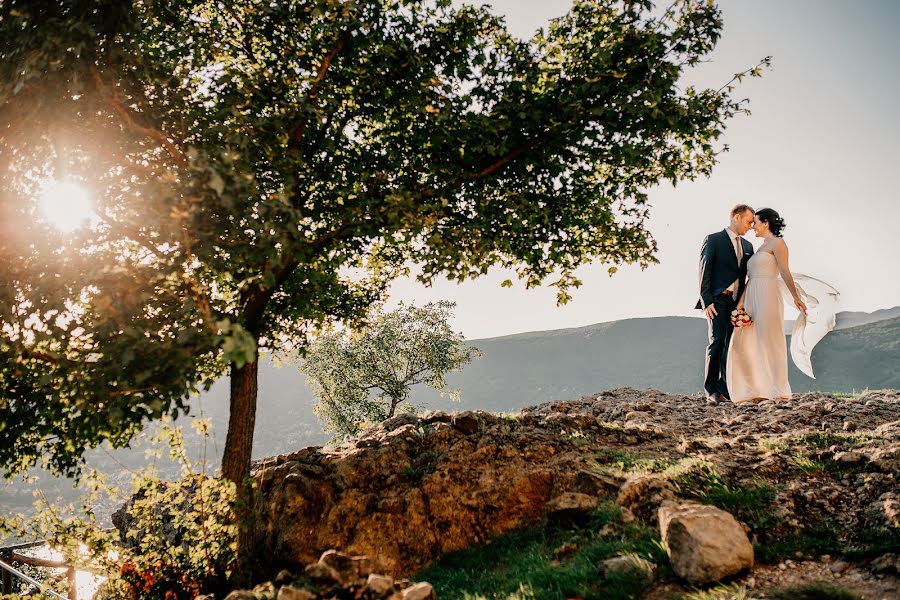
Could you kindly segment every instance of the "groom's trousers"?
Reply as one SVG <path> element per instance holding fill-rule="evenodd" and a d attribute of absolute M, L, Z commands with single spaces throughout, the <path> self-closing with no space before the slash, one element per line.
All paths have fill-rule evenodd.
<path fill-rule="evenodd" d="M 704 389 L 708 395 L 718 393 L 730 398 L 726 382 L 726 369 L 728 353 L 728 348 L 733 330 L 730 318 L 731 312 L 736 307 L 736 300 L 729 295 L 721 294 L 714 299 L 714 305 L 718 314 L 712 319 L 708 319 L 708 336 L 709 342 L 706 352 Z"/>

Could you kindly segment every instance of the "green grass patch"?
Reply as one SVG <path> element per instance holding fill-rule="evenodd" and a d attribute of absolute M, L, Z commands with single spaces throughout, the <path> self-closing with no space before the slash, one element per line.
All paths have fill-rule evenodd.
<path fill-rule="evenodd" d="M 799 470 L 811 475 L 814 474 L 826 473 L 827 467 L 824 462 L 816 460 L 800 455 L 791 455 L 788 460 L 795 467 Z"/>
<path fill-rule="evenodd" d="M 761 438 L 758 443 L 761 448 L 772 454 L 781 454 L 787 451 L 790 445 L 785 440 L 778 438 Z"/>
<path fill-rule="evenodd" d="M 660 458 L 644 456 L 616 449 L 604 449 L 594 455 L 593 467 L 598 471 L 621 475 L 639 473 L 661 473 L 677 465 L 678 460 L 673 458 Z"/>
<path fill-rule="evenodd" d="M 859 530 L 852 543 L 845 548 L 844 556 L 851 560 L 859 561 L 873 558 L 888 553 L 900 553 L 900 531 L 893 528 L 882 528 L 864 527 Z"/>
<path fill-rule="evenodd" d="M 434 586 L 437 596 L 443 600 L 513 600 L 578 597 L 587 600 L 623 600 L 638 597 L 645 583 L 635 579 L 603 579 L 598 573 L 598 564 L 604 559 L 626 553 L 633 553 L 658 565 L 669 565 L 657 532 L 638 523 L 622 524 L 619 519 L 619 508 L 609 503 L 597 510 L 586 525 L 578 527 L 563 527 L 546 524 L 502 536 L 485 545 L 451 554 L 416 576 L 417 580 L 428 581 Z M 564 543 L 575 546 L 570 554 L 556 558 L 555 553 Z"/>
<path fill-rule="evenodd" d="M 730 513 L 756 530 L 766 531 L 774 526 L 778 520 L 773 515 L 772 503 L 775 497 L 775 489 L 763 481 L 744 486 L 732 485 L 716 472 L 713 466 L 707 463 L 699 463 L 694 467 L 673 478 L 672 482 L 678 494 L 683 497 L 695 499 L 706 504 L 711 504 Z"/>
<path fill-rule="evenodd" d="M 799 556 L 814 557 L 826 554 L 837 556 L 843 556 L 847 547 L 840 539 L 838 532 L 834 529 L 824 524 L 820 524 L 809 527 L 800 532 L 776 539 L 770 539 L 762 543 L 754 544 L 754 550 L 757 561 L 761 563 L 775 563 L 787 558 L 795 559 Z"/>
<path fill-rule="evenodd" d="M 772 600 L 864 600 L 861 596 L 842 588 L 829 583 L 821 582 L 812 582 L 810 583 L 783 588 L 767 592 L 766 598 Z"/>
<path fill-rule="evenodd" d="M 796 437 L 792 440 L 794 444 L 802 445 L 820 449 L 826 449 L 834 446 L 850 449 L 857 448 L 877 437 L 870 434 L 862 433 L 845 434 L 825 433 L 814 433 Z"/>
<path fill-rule="evenodd" d="M 798 454 L 792 454 L 787 458 L 791 464 L 798 469 L 810 475 L 829 473 L 829 474 L 860 473 L 866 471 L 867 465 L 854 465 L 843 463 L 830 459 L 824 459 L 818 460 Z"/>

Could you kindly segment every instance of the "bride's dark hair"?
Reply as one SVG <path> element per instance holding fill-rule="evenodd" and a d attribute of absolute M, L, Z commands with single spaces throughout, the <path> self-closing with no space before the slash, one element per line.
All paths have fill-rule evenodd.
<path fill-rule="evenodd" d="M 782 231 L 786 226 L 785 222 L 775 210 L 770 208 L 764 208 L 757 211 L 755 214 L 760 221 L 767 223 L 772 234 L 778 237 L 782 237 Z"/>

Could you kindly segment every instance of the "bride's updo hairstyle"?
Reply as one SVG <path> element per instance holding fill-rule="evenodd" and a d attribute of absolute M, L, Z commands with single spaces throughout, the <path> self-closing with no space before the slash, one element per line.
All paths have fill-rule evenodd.
<path fill-rule="evenodd" d="M 785 222 L 775 210 L 770 208 L 765 208 L 758 210 L 755 214 L 759 220 L 768 224 L 771 233 L 777 237 L 782 237 L 782 231 L 786 226 Z"/>

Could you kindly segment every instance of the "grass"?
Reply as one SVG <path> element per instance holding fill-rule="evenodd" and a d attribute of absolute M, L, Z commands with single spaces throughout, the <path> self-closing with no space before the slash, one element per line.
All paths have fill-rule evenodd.
<path fill-rule="evenodd" d="M 851 449 L 860 447 L 868 441 L 876 438 L 873 435 L 864 433 L 844 434 L 826 433 L 815 433 L 796 437 L 792 441 L 797 444 L 820 449 L 825 449 L 835 446 Z"/>
<path fill-rule="evenodd" d="M 698 463 L 692 468 L 671 479 L 679 496 L 695 499 L 706 504 L 711 504 L 730 513 L 756 530 L 768 530 L 776 524 L 776 519 L 773 515 L 772 504 L 775 497 L 775 490 L 769 485 L 761 481 L 745 486 L 732 485 L 719 475 L 709 463 Z"/>
<path fill-rule="evenodd" d="M 774 438 L 762 438 L 757 442 L 761 448 L 772 454 L 781 454 L 788 450 L 789 445 L 782 439 Z"/>
<path fill-rule="evenodd" d="M 764 543 L 753 544 L 757 562 L 773 564 L 786 558 L 813 557 L 825 554 L 842 557 L 847 549 L 836 529 L 825 524 L 818 524 L 809 527 L 800 532 L 775 539 L 769 539 Z"/>
<path fill-rule="evenodd" d="M 661 473 L 678 464 L 678 460 L 671 458 L 655 458 L 642 456 L 617 449 L 606 449 L 599 452 L 594 456 L 593 467 L 600 472 L 620 475 L 638 473 Z"/>
<path fill-rule="evenodd" d="M 751 596 L 749 596 L 745 587 L 736 584 L 730 585 L 721 585 L 709 590 L 699 590 L 680 596 L 677 600 L 750 600 Z"/>
<path fill-rule="evenodd" d="M 622 600 L 638 597 L 646 583 L 636 578 L 601 578 L 596 566 L 604 559 L 626 553 L 633 553 L 662 566 L 668 564 L 656 531 L 636 523 L 624 524 L 619 520 L 620 511 L 614 504 L 605 504 L 597 510 L 586 525 L 579 527 L 555 527 L 545 523 L 533 528 L 504 535 L 486 544 L 446 556 L 433 566 L 417 575 L 416 579 L 430 582 L 434 586 L 437 596 L 443 600 L 516 600 L 578 597 L 587 600 Z M 564 544 L 572 544 L 576 548 L 569 556 L 557 559 L 554 552 Z"/>
<path fill-rule="evenodd" d="M 851 473 L 860 473 L 866 471 L 866 465 L 854 465 L 843 463 L 830 459 L 817 460 L 797 454 L 791 454 L 788 459 L 790 463 L 800 470 L 810 475 L 826 473 L 836 474 Z"/>

